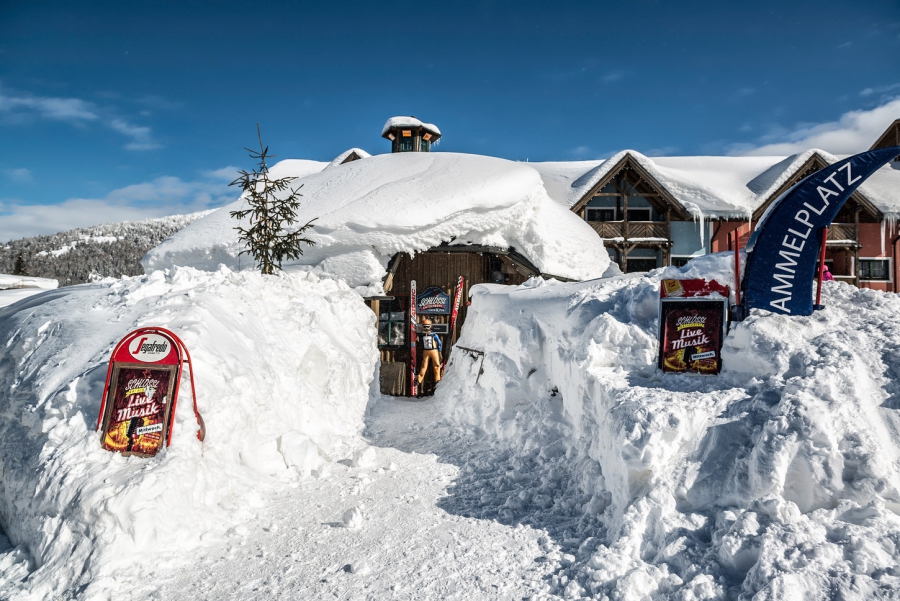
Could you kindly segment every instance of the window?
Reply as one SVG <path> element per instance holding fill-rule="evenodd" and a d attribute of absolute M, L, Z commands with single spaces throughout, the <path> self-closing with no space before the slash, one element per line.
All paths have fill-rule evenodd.
<path fill-rule="evenodd" d="M 881 280 L 885 281 L 890 280 L 890 263 L 888 259 L 860 259 L 860 280 Z"/>
<path fill-rule="evenodd" d="M 657 258 L 641 258 L 633 259 L 629 258 L 627 261 L 627 273 L 644 272 L 657 268 Z"/>
<path fill-rule="evenodd" d="M 378 343 L 379 347 L 388 346 L 401 346 L 405 344 L 406 340 L 406 331 L 408 326 L 405 305 L 400 299 L 395 298 L 392 300 L 382 300 L 379 304 Z"/>
<path fill-rule="evenodd" d="M 430 140 L 425 139 L 423 138 L 420 142 L 420 146 L 419 151 L 422 152 L 430 152 L 430 148 L 431 144 Z"/>
<path fill-rule="evenodd" d="M 671 257 L 671 265 L 677 267 L 682 267 L 686 265 L 693 257 Z"/>
<path fill-rule="evenodd" d="M 587 208 L 586 213 L 587 221 L 615 221 L 615 210 L 610 208 Z"/>
<path fill-rule="evenodd" d="M 628 208 L 628 221 L 651 221 L 651 210 L 648 208 Z"/>
<path fill-rule="evenodd" d="M 397 142 L 397 152 L 410 152 L 414 151 L 414 138 L 400 138 Z"/>

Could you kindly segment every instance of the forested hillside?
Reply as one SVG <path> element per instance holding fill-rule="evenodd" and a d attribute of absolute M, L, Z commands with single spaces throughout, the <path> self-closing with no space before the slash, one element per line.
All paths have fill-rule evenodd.
<path fill-rule="evenodd" d="M 88 282 L 103 277 L 118 277 L 122 275 L 138 275 L 144 273 L 140 263 L 146 252 L 195 220 L 211 212 L 206 211 L 185 215 L 178 215 L 161 218 L 100 225 L 63 232 L 11 241 L 0 247 L 0 273 L 13 274 L 16 270 L 17 257 L 21 254 L 25 275 L 57 279 L 60 287 Z"/>

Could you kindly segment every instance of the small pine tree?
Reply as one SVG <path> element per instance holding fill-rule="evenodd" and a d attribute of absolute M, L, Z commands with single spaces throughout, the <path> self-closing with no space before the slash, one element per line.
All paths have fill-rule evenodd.
<path fill-rule="evenodd" d="M 21 276 L 26 276 L 28 275 L 23 258 L 21 251 L 17 257 L 14 266 L 12 275 Z"/>
<path fill-rule="evenodd" d="M 293 189 L 290 185 L 297 177 L 270 179 L 267 166 L 268 148 L 263 146 L 258 122 L 257 125 L 260 151 L 245 148 L 252 158 L 259 161 L 259 169 L 251 172 L 240 171 L 240 176 L 229 185 L 239 185 L 245 194 L 249 208 L 230 212 L 231 217 L 241 220 L 250 215 L 250 228 L 239 226 L 234 228 L 240 233 L 239 239 L 249 247 L 239 254 L 252 254 L 262 274 L 273 274 L 276 269 L 280 269 L 283 259 L 298 259 L 303 253 L 302 244 L 315 245 L 314 241 L 303 237 L 304 232 L 312 228 L 313 219 L 290 233 L 284 229 L 296 223 L 296 212 L 299 207 L 300 187 Z"/>

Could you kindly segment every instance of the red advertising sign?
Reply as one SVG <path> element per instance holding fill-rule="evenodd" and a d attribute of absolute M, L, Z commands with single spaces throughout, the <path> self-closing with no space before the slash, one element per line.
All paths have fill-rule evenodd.
<path fill-rule="evenodd" d="M 659 341 L 660 347 L 658 362 L 659 367 L 666 372 L 714 375 L 719 373 L 722 367 L 721 352 L 727 322 L 728 288 L 714 281 L 698 280 L 663 280 L 660 289 Z"/>
<path fill-rule="evenodd" d="M 729 292 L 729 287 L 721 284 L 714 280 L 696 279 L 676 280 L 666 279 L 661 281 L 660 292 L 660 298 L 679 298 L 706 297 L 718 295 L 728 298 Z"/>
<path fill-rule="evenodd" d="M 171 428 L 178 397 L 180 379 L 185 363 L 190 364 L 190 357 L 184 344 L 175 334 L 161 328 L 142 328 L 131 333 L 121 340 L 112 353 L 97 428 L 102 431 L 102 447 L 110 451 L 147 457 L 153 456 L 171 441 Z M 199 425 L 198 438 L 204 440 L 205 427 L 196 405 L 196 397 L 191 368 L 191 386 L 194 397 L 194 411 Z"/>

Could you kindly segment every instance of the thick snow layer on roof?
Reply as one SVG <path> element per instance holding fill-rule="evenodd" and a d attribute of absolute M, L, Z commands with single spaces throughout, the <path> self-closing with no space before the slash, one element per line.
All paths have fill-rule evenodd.
<path fill-rule="evenodd" d="M 556 201 L 570 207 L 580 200 L 625 158 L 629 157 L 640 165 L 683 205 L 690 211 L 692 202 L 703 215 L 745 216 L 755 206 L 756 196 L 747 186 L 748 181 L 779 160 L 771 157 L 661 157 L 651 158 L 631 149 L 618 153 L 607 160 L 563 163 L 528 163 L 540 172 L 547 188 Z"/>
<path fill-rule="evenodd" d="M 874 205 L 886 215 L 896 218 L 900 215 L 900 163 L 894 162 L 884 166 L 870 176 L 859 189 Z"/>
<path fill-rule="evenodd" d="M 580 280 L 601 277 L 609 265 L 608 255 L 592 227 L 548 196 L 537 172 L 527 165 L 485 156 L 449 153 L 400 153 L 375 156 L 311 175 L 295 182 L 303 185 L 299 224 L 317 217 L 309 237 L 316 241 L 295 264 L 343 279 L 353 287 L 367 287 L 363 294 L 379 294 L 388 260 L 399 251 L 414 254 L 445 243 L 482 245 L 516 249 L 544 273 Z M 149 252 L 142 263 L 147 272 L 176 265 L 187 265 L 210 270 L 224 264 L 233 269 L 254 267 L 250 256 L 237 257 L 241 249 L 229 212 L 246 206 L 244 200 L 240 200 L 194 223 Z M 272 178 L 293 174 L 292 164 L 279 163 L 271 168 Z"/>
<path fill-rule="evenodd" d="M 559 528 L 556 539 L 575 541 L 565 562 L 565 579 L 554 579 L 550 593 L 561 598 L 658 599 L 759 599 L 874 598 L 897 595 L 900 528 L 900 400 L 897 381 L 900 297 L 829 281 L 823 287 L 824 310 L 803 318 L 759 313 L 732 327 L 722 350 L 724 371 L 716 378 L 663 374 L 656 368 L 659 286 L 661 277 L 717 276 L 728 284 L 732 256 L 721 252 L 676 268 L 582 283 L 528 282 L 520 287 L 476 286 L 458 345 L 484 354 L 454 354 L 435 400 L 462 433 L 478 433 L 478 443 L 493 439 L 497 455 L 510 458 L 502 490 L 509 496 L 502 507 L 467 507 L 474 515 L 515 523 L 561 523 L 574 512 L 580 522 Z"/>
<path fill-rule="evenodd" d="M 388 133 L 389 130 L 393 128 L 414 127 L 421 127 L 430 132 L 438 136 L 442 136 L 439 129 L 436 125 L 429 123 L 425 123 L 414 117 L 408 116 L 396 116 L 388 119 L 385 124 L 382 131 L 382 136 Z"/>
<path fill-rule="evenodd" d="M 328 164 L 325 168 L 331 168 L 336 167 L 344 163 L 352 154 L 356 154 L 361 159 L 372 157 L 369 153 L 359 148 L 350 148 L 339 155 Z"/>
<path fill-rule="evenodd" d="M 292 177 L 303 177 L 311 174 L 320 172 L 330 164 L 326 162 L 305 159 L 288 159 L 278 162 L 280 172 L 289 172 Z"/>
<path fill-rule="evenodd" d="M 701 156 L 647 157 L 634 150 L 623 151 L 604 161 L 528 163 L 540 173 L 548 192 L 557 202 L 570 207 L 579 201 L 625 157 L 629 156 L 639 164 L 683 205 L 690 210 L 693 203 L 704 216 L 742 218 L 755 210 L 797 172 L 813 155 L 818 154 L 828 163 L 836 162 L 838 158 L 822 150 L 813 149 L 788 157 L 749 156 L 745 157 Z M 900 170 L 887 165 L 868 179 L 860 188 L 860 192 L 885 214 L 900 214 Z"/>

